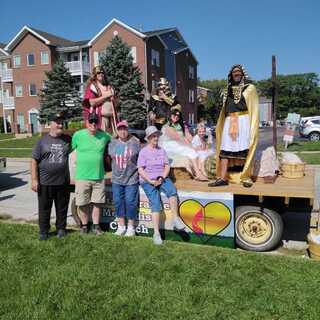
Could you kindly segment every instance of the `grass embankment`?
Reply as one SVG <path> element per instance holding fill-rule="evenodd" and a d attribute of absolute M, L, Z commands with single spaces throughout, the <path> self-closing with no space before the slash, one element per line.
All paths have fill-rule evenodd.
<path fill-rule="evenodd" d="M 314 164 L 312 165 L 320 164 L 320 141 L 313 142 L 311 141 L 299 141 L 289 145 L 287 149 L 284 149 L 284 145 L 279 143 L 278 147 L 278 151 L 282 151 L 295 152 L 302 160 L 308 164 Z"/>
<path fill-rule="evenodd" d="M 269 256 L 213 247 L 166 242 L 162 247 L 153 246 L 151 239 L 141 238 L 130 239 L 107 234 L 101 237 L 82 236 L 75 232 L 60 240 L 53 237 L 45 242 L 38 242 L 36 226 L 0 224 L 0 319 L 7 319 L 155 319 L 159 320 L 164 319 L 229 319 L 319 319 L 319 299 L 318 291 L 320 286 L 319 263 L 303 259 Z"/>
<path fill-rule="evenodd" d="M 279 144 L 278 147 L 278 151 L 295 151 L 301 152 L 306 151 L 319 151 L 320 153 L 320 141 L 298 141 L 300 142 L 295 142 L 289 145 L 287 149 L 285 150 L 284 146 L 283 144 Z"/>
<path fill-rule="evenodd" d="M 18 158 L 31 157 L 32 149 L 34 145 L 36 142 L 40 137 L 39 135 L 34 135 L 33 137 L 27 138 L 11 140 L 5 141 L 7 140 L 0 140 L 0 156 L 7 157 L 16 157 Z"/>
<path fill-rule="evenodd" d="M 0 133 L 0 142 L 1 140 L 12 139 L 16 137 L 14 136 L 16 135 L 12 134 L 8 133 L 10 134 Z"/>

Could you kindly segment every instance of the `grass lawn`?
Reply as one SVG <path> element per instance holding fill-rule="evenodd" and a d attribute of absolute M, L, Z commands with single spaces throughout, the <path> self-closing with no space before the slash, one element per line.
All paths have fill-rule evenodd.
<path fill-rule="evenodd" d="M 151 239 L 141 238 L 130 239 L 107 234 L 101 237 L 81 236 L 76 231 L 64 239 L 59 240 L 54 237 L 45 242 L 38 242 L 37 237 L 37 228 L 29 225 L 0 224 L 0 319 L 7 319 L 158 319 L 193 319 L 260 319 L 319 319 L 319 311 L 320 263 L 303 259 L 271 256 L 236 251 L 236 250 L 168 242 L 162 247 L 153 246 Z"/>
<path fill-rule="evenodd" d="M 286 151 L 319 151 L 320 153 L 320 141 L 300 141 L 298 142 L 294 142 L 294 143 L 289 145 L 287 150 Z M 284 147 L 284 145 L 283 143 L 278 145 L 278 151 L 285 151 Z"/>
<path fill-rule="evenodd" d="M 16 135 L 12 134 L 8 133 L 10 134 L 0 133 L 0 141 L 3 140 L 15 138 L 15 136 Z"/>
<path fill-rule="evenodd" d="M 298 153 L 298 155 L 301 159 L 302 160 L 308 164 L 317 165 L 319 165 L 320 163 L 320 152 L 316 153 Z"/>
<path fill-rule="evenodd" d="M 39 135 L 35 135 L 29 138 L 19 139 L 6 141 L 4 140 L 0 141 L 0 148 L 33 148 L 33 147 L 36 142 L 40 137 Z"/>
<path fill-rule="evenodd" d="M 15 158 L 31 158 L 32 153 L 32 149 L 19 150 L 10 148 L 6 149 L 0 149 L 0 157 Z"/>

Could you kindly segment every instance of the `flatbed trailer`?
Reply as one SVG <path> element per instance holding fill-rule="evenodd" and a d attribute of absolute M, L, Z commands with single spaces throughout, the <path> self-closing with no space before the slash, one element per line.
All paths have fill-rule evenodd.
<path fill-rule="evenodd" d="M 179 239 L 170 226 L 170 212 L 165 199 L 162 199 L 164 204 L 163 234 L 166 239 L 182 240 L 187 239 L 191 242 L 223 245 L 223 241 L 233 241 L 235 245 L 246 250 L 255 251 L 269 251 L 279 244 L 284 230 L 284 224 L 281 216 L 285 213 L 290 211 L 299 212 L 309 218 L 312 210 L 315 194 L 314 169 L 307 166 L 304 177 L 297 179 L 289 179 L 279 175 L 274 183 L 264 183 L 263 179 L 258 179 L 251 188 L 246 188 L 241 185 L 234 184 L 218 187 L 208 187 L 208 183 L 187 179 L 179 180 L 175 182 L 180 199 L 179 213 L 191 232 L 186 238 L 182 234 Z M 205 241 L 198 241 L 201 237 L 196 229 L 199 225 L 204 229 L 215 219 L 227 219 L 213 213 L 208 215 L 207 220 L 203 219 L 197 224 L 192 221 L 187 221 L 182 211 L 187 199 L 200 205 L 204 212 L 209 202 L 217 204 L 220 198 L 231 199 L 225 196 L 229 195 L 232 199 L 232 205 L 224 203 L 224 208 L 215 205 L 215 209 L 211 206 L 212 210 L 224 210 L 226 205 L 230 213 L 225 228 L 218 229 L 212 229 Z M 141 235 L 152 235 L 152 231 L 146 233 L 142 230 L 152 229 L 150 210 L 145 196 L 141 189 L 140 194 L 140 212 L 137 221 L 137 233 Z M 117 227 L 113 211 L 110 179 L 106 179 L 106 202 L 103 213 L 102 222 L 107 222 L 109 230 L 115 231 Z M 224 238 L 220 230 L 230 228 L 228 237 L 219 242 L 210 241 L 214 238 Z M 77 223 L 79 223 L 78 211 L 73 200 L 72 213 Z M 203 194 L 206 200 L 200 199 Z M 216 234 L 212 231 L 216 230 Z"/>

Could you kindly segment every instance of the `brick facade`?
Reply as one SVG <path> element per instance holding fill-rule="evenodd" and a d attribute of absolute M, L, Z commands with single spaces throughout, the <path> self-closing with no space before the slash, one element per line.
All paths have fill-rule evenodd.
<path fill-rule="evenodd" d="M 104 52 L 113 37 L 117 35 L 132 48 L 136 60 L 135 64 L 141 70 L 141 79 L 146 89 L 146 93 L 150 93 L 161 77 L 169 77 L 168 70 L 170 71 L 172 85 L 183 108 L 183 113 L 186 121 L 191 121 L 196 118 L 196 99 L 197 63 L 189 48 L 178 53 L 170 49 L 161 38 L 161 34 L 166 36 L 166 30 L 170 30 L 169 36 L 176 35 L 178 43 L 187 46 L 175 28 L 144 33 L 132 28 L 114 18 L 105 28 L 90 41 L 73 42 L 41 31 L 25 27 L 13 39 L 6 48 L 9 55 L 8 60 L 0 56 L 0 63 L 7 62 L 7 68 L 12 69 L 13 79 L 7 82 L 1 82 L 1 91 L 8 90 L 10 98 L 15 100 L 13 110 L 5 109 L 6 116 L 11 123 L 12 128 L 17 131 L 20 123 L 20 130 L 30 131 L 31 121 L 35 127 L 40 124 L 35 120 L 39 106 L 39 99 L 37 95 L 30 96 L 29 91 L 30 85 L 35 85 L 37 94 L 42 87 L 46 78 L 45 71 L 49 71 L 60 55 L 66 61 L 72 61 L 71 55 L 86 51 L 89 52 L 89 59 L 90 71 L 96 62 L 97 53 Z M 80 83 L 80 87 L 85 82 L 89 75 L 81 69 L 83 73 L 72 73 Z M 49 57 L 48 64 L 41 64 L 41 52 L 47 52 Z M 27 65 L 27 54 L 34 54 L 34 66 Z M 17 67 L 13 65 L 14 57 L 20 55 L 21 66 Z M 22 97 L 16 97 L 16 86 L 22 86 Z M 194 66 L 194 77 L 190 80 L 189 73 L 189 66 Z M 194 90 L 194 102 L 189 101 L 189 90 Z M 152 61 L 155 54 L 157 62 Z M 172 60 L 167 60 L 168 56 Z M 0 101 L 0 110 L 2 106 Z"/>

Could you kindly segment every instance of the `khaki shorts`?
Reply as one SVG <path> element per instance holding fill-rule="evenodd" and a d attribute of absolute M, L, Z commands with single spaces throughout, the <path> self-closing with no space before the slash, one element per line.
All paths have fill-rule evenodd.
<path fill-rule="evenodd" d="M 75 185 L 75 193 L 76 205 L 79 206 L 83 206 L 92 203 L 100 204 L 105 203 L 105 183 L 104 179 L 100 180 L 76 180 Z"/>

